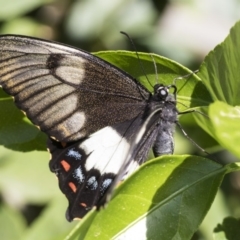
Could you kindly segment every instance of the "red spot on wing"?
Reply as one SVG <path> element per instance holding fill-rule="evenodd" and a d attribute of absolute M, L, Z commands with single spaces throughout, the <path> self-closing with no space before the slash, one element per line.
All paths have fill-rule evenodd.
<path fill-rule="evenodd" d="M 73 182 L 69 182 L 68 184 L 71 189 L 74 193 L 77 191 L 77 187 L 76 186 Z"/>
<path fill-rule="evenodd" d="M 60 162 L 65 171 L 68 172 L 69 171 L 71 167 L 69 163 L 64 160 L 63 160 Z"/>

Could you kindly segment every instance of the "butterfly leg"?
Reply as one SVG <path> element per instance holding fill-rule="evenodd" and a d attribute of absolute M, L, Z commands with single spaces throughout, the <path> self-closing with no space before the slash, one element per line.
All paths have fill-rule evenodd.
<path fill-rule="evenodd" d="M 210 155 L 206 150 L 201 147 L 191 138 L 190 138 L 183 128 L 179 122 L 176 122 L 176 124 L 182 132 L 187 139 L 194 145 L 203 152 L 207 155 Z"/>

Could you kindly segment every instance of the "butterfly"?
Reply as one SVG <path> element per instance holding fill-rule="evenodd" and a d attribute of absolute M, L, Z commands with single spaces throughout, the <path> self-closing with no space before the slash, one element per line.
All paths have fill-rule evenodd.
<path fill-rule="evenodd" d="M 39 129 L 49 136 L 47 146 L 51 154 L 50 170 L 55 173 L 59 181 L 59 186 L 61 190 L 67 197 L 69 204 L 66 214 L 67 220 L 71 221 L 76 218 L 81 218 L 94 207 L 100 208 L 109 200 L 111 193 L 118 182 L 136 170 L 138 166 L 145 162 L 150 148 L 153 148 L 154 155 L 172 154 L 174 149 L 173 133 L 177 121 L 178 111 L 176 107 L 176 95 L 177 89 L 174 84 L 166 85 L 156 83 L 151 92 L 125 72 L 105 61 L 85 51 L 54 42 L 24 36 L 12 35 L 1 35 L 0 40 L 0 85 L 8 94 L 14 97 L 15 103 Z"/>

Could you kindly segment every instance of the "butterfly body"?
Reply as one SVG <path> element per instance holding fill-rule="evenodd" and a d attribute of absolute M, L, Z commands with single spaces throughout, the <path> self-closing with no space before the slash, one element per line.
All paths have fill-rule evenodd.
<path fill-rule="evenodd" d="M 51 169 L 58 177 L 60 190 L 68 197 L 69 205 L 66 216 L 69 221 L 75 218 L 82 218 L 92 207 L 104 205 L 117 182 L 131 173 L 146 160 L 149 150 L 152 146 L 155 156 L 173 153 L 173 134 L 178 112 L 176 108 L 176 87 L 172 85 L 166 86 L 156 83 L 152 94 L 131 76 L 110 64 L 86 52 L 60 44 L 23 36 L 6 35 L 0 37 L 0 84 L 5 91 L 14 97 L 17 106 L 24 111 L 31 121 L 49 136 L 48 147 L 52 156 L 49 164 Z M 172 87 L 174 90 L 173 94 L 168 92 Z"/>

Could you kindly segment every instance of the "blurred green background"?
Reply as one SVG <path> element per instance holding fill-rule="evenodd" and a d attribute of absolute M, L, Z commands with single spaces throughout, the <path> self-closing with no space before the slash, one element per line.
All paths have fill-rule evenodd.
<path fill-rule="evenodd" d="M 92 52 L 104 50 L 132 50 L 132 46 L 126 37 L 118 32 L 125 31 L 130 35 L 139 51 L 156 53 L 177 61 L 193 70 L 197 70 L 207 53 L 227 37 L 229 30 L 240 17 L 240 0 L 227 1 L 223 0 L 168 0 L 80 0 L 76 1 L 64 0 L 59 1 L 45 0 L 0 0 L 0 34 L 19 34 L 33 36 L 61 42 Z M 61 239 L 71 230 L 76 223 L 68 223 L 64 216 L 67 205 L 67 201 L 58 188 L 56 177 L 48 170 L 49 153 L 38 151 L 27 153 L 12 152 L 0 146 L 0 237 L 5 240 L 20 239 L 42 239 L 46 240 Z M 240 177 L 238 173 L 231 173 L 225 178 L 220 191 L 208 215 L 193 239 L 212 239 L 213 228 L 227 216 L 240 217 Z M 230 162 L 236 160 L 233 156 L 219 147 L 191 121 L 191 116 L 182 121 L 184 128 L 195 141 L 204 147 L 211 146 L 210 151 L 218 150 L 214 157 Z M 176 154 L 200 154 L 198 150 L 177 131 L 176 136 Z M 212 144 L 203 144 L 207 142 Z"/>

